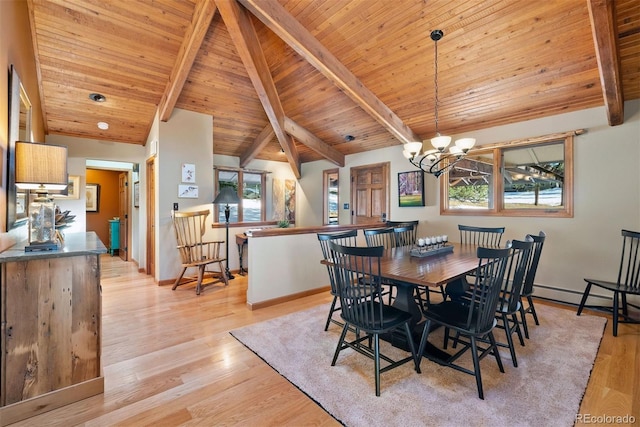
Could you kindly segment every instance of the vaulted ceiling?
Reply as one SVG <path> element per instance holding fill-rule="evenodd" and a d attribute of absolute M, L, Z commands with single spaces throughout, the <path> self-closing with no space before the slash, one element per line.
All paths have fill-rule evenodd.
<path fill-rule="evenodd" d="M 145 145 L 156 111 L 168 122 L 175 107 L 213 116 L 213 153 L 240 157 L 242 166 L 254 158 L 289 162 L 296 176 L 300 176 L 300 163 L 324 159 L 343 166 L 345 155 L 431 138 L 435 132 L 434 95 L 434 43 L 429 36 L 433 29 L 442 29 L 445 35 L 438 43 L 439 128 L 443 133 L 462 135 L 474 130 L 604 105 L 610 126 L 623 123 L 623 101 L 640 98 L 640 11 L 635 0 L 558 0 L 550 1 L 508 0 L 93 0 L 28 0 L 46 133 Z M 90 93 L 104 94 L 106 102 L 93 102 Z M 109 122 L 109 130 L 98 129 L 97 121 Z"/>

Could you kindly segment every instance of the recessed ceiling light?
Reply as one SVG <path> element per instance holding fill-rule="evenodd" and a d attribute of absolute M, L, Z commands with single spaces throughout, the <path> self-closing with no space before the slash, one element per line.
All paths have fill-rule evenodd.
<path fill-rule="evenodd" d="M 101 121 L 97 123 L 98 128 L 104 130 L 108 130 L 109 128 L 109 124 Z"/>
<path fill-rule="evenodd" d="M 106 101 L 106 97 L 104 95 L 97 93 L 91 93 L 89 96 L 90 99 L 96 102 L 104 102 Z"/>

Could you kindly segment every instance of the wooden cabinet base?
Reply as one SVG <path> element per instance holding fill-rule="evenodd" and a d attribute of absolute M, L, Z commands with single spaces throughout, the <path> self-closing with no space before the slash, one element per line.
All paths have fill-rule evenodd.
<path fill-rule="evenodd" d="M 0 427 L 2 427 L 25 419 L 69 404 L 104 392 L 104 377 L 100 377 L 78 384 L 54 391 L 26 400 L 2 407 L 0 407 Z"/>

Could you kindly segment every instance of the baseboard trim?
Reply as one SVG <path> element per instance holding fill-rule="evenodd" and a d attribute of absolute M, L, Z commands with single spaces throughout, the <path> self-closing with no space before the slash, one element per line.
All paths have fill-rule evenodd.
<path fill-rule="evenodd" d="M 326 286 L 318 288 L 312 289 L 276 298 L 255 303 L 251 303 L 247 302 L 247 308 L 251 311 L 267 307 L 294 300 L 308 296 L 316 294 L 325 292 L 329 292 L 331 288 L 330 286 Z"/>

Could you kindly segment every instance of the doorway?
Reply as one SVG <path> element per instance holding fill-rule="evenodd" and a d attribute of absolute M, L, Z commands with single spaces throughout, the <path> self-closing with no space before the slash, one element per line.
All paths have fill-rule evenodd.
<path fill-rule="evenodd" d="M 134 176 L 134 163 L 126 162 L 86 159 L 86 184 L 94 184 L 97 200 L 94 210 L 86 211 L 86 231 L 95 231 L 100 239 L 112 255 L 117 254 L 122 260 L 127 261 L 131 260 L 132 254 L 130 250 L 132 241 L 131 193 L 132 189 L 131 183 Z"/>
<path fill-rule="evenodd" d="M 351 168 L 350 174 L 351 180 L 351 224 L 368 224 L 386 221 L 390 207 L 390 198 L 389 194 L 390 180 L 390 162 L 362 166 Z"/>
<path fill-rule="evenodd" d="M 146 166 L 146 222 L 147 226 L 146 233 L 146 273 L 155 278 L 155 157 L 147 159 Z"/>

